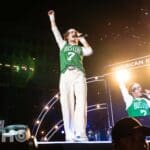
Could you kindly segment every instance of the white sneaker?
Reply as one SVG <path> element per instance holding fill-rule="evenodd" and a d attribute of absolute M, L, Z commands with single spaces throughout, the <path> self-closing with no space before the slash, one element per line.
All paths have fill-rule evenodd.
<path fill-rule="evenodd" d="M 67 142 L 74 142 L 74 138 L 72 137 L 66 137 L 65 140 Z"/>
<path fill-rule="evenodd" d="M 73 141 L 78 142 L 84 142 L 88 141 L 88 138 L 85 136 L 86 137 L 76 136 L 75 140 Z"/>
<path fill-rule="evenodd" d="M 72 139 L 67 139 L 64 141 L 69 142 L 74 142 L 74 140 Z"/>

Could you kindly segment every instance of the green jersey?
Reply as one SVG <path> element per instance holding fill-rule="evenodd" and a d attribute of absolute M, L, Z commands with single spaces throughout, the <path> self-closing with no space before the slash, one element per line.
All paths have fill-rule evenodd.
<path fill-rule="evenodd" d="M 60 51 L 60 65 L 61 73 L 64 73 L 69 66 L 72 66 L 77 68 L 84 72 L 83 61 L 83 56 L 82 47 L 78 45 L 71 45 L 67 43 L 66 43 L 62 49 Z"/>
<path fill-rule="evenodd" d="M 127 110 L 128 111 L 128 115 L 131 117 L 141 116 L 145 116 L 150 115 L 150 109 L 145 99 L 143 97 L 141 100 L 133 99 L 133 102 L 132 103 Z"/>

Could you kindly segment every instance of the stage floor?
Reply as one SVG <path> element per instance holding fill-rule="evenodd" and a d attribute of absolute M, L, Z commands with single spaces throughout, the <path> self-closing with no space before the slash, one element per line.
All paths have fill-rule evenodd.
<path fill-rule="evenodd" d="M 111 150 L 112 148 L 112 142 L 110 141 L 95 141 L 79 142 L 74 142 L 58 141 L 55 141 L 51 142 L 37 142 L 38 144 L 38 149 L 41 150 L 45 150 L 49 149 L 56 150 Z"/>
<path fill-rule="evenodd" d="M 4 143 L 1 145 L 0 143 L 0 149 L 11 150 L 15 149 L 16 150 L 112 150 L 112 142 L 110 141 L 95 141 L 79 142 L 73 142 L 59 141 L 55 141 L 45 142 L 37 141 L 37 147 L 35 147 L 34 148 L 33 143 Z M 150 144 L 150 141 L 148 141 L 149 142 Z"/>
<path fill-rule="evenodd" d="M 47 141 L 41 142 L 42 141 L 37 141 L 37 144 L 40 145 L 53 144 L 95 144 L 108 143 L 113 143 L 110 141 L 87 141 L 81 142 L 67 141 L 53 141 L 45 142 Z"/>
<path fill-rule="evenodd" d="M 104 142 L 106 141 L 102 142 L 67 142 L 59 141 L 55 141 L 53 142 L 37 142 L 37 147 L 35 147 L 34 148 L 33 143 L 4 143 L 1 145 L 0 143 L 0 149 L 11 150 L 15 149 L 16 150 L 111 150 L 112 148 L 111 142 Z"/>

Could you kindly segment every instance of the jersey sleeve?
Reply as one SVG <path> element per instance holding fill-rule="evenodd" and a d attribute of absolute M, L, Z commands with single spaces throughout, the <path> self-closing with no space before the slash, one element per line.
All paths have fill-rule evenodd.
<path fill-rule="evenodd" d="M 147 105 L 148 104 L 150 110 L 150 100 L 147 100 L 146 98 Z"/>
<path fill-rule="evenodd" d="M 64 47 L 65 43 L 66 43 L 63 39 L 60 32 L 57 27 L 53 27 L 52 30 L 53 33 L 58 46 L 60 50 Z"/>
<path fill-rule="evenodd" d="M 133 100 L 133 98 L 129 93 L 125 85 L 125 83 L 120 81 L 119 83 L 119 87 L 121 91 L 121 93 L 123 97 L 123 99 L 126 105 L 126 109 L 128 109 L 128 108 L 131 104 Z"/>
<path fill-rule="evenodd" d="M 92 48 L 90 47 L 84 48 L 86 47 L 82 47 L 83 55 L 84 56 L 90 56 L 93 52 Z"/>

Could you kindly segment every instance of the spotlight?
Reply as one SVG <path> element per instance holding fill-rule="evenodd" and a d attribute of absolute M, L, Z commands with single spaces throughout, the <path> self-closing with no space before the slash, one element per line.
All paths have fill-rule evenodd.
<path fill-rule="evenodd" d="M 44 141 L 48 141 L 47 137 L 44 137 Z"/>
<path fill-rule="evenodd" d="M 97 109 L 100 109 L 100 105 L 98 103 L 96 106 Z"/>
<path fill-rule="evenodd" d="M 34 70 L 34 68 L 30 67 L 29 70 L 33 72 Z"/>
<path fill-rule="evenodd" d="M 41 133 L 42 134 L 46 133 L 42 130 Z"/>
<path fill-rule="evenodd" d="M 21 66 L 22 70 L 26 71 L 27 69 L 27 67 L 25 66 Z"/>
<path fill-rule="evenodd" d="M 5 67 L 10 67 L 10 64 L 5 64 Z"/>
<path fill-rule="evenodd" d="M 57 131 L 58 127 L 56 124 L 54 127 Z"/>
<path fill-rule="evenodd" d="M 45 106 L 44 109 L 47 110 L 50 108 L 47 106 Z"/>
<path fill-rule="evenodd" d="M 13 65 L 13 69 L 15 69 L 15 71 L 19 72 L 20 69 L 19 66 L 15 65 Z"/>
<path fill-rule="evenodd" d="M 39 124 L 41 122 L 38 120 L 37 119 L 36 124 Z"/>
<path fill-rule="evenodd" d="M 59 98 L 59 94 L 56 94 L 55 97 L 57 100 Z"/>
<path fill-rule="evenodd" d="M 124 70 L 119 70 L 115 72 L 116 78 L 118 82 L 127 82 L 125 81 L 129 80 L 130 77 L 129 72 L 128 70 L 122 69 Z"/>
<path fill-rule="evenodd" d="M 61 134 L 64 134 L 65 133 L 63 129 L 61 132 Z"/>
<path fill-rule="evenodd" d="M 97 75 L 96 77 L 94 77 L 95 80 L 99 80 L 98 79 Z"/>

